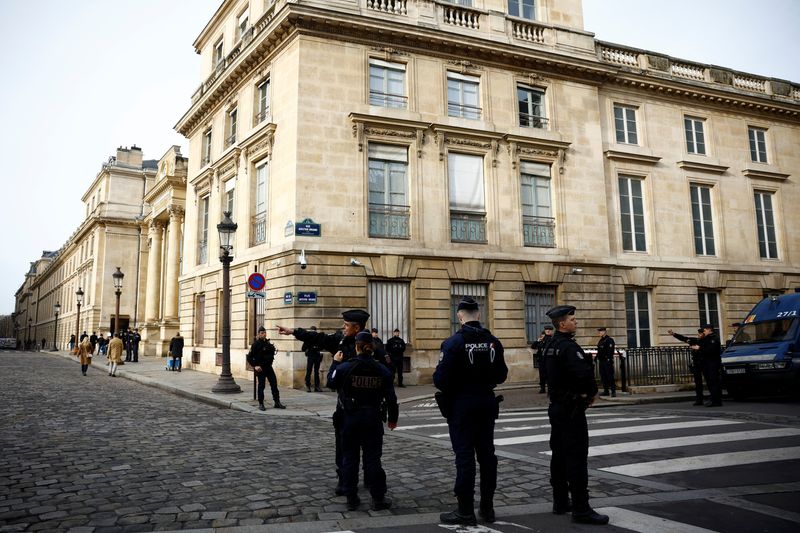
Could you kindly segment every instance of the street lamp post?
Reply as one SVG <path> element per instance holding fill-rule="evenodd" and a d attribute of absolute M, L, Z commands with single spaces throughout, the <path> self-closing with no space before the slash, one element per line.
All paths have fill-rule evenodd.
<path fill-rule="evenodd" d="M 115 322 L 114 330 L 119 333 L 121 338 L 121 332 L 119 318 L 120 302 L 120 298 L 122 289 L 124 274 L 121 272 L 120 267 L 115 267 L 118 269 L 112 275 L 115 291 L 116 299 Z M 114 332 L 112 330 L 112 335 Z"/>
<path fill-rule="evenodd" d="M 80 311 L 83 300 L 84 292 L 80 286 L 76 292 L 77 315 L 76 326 L 75 345 L 76 349 L 78 345 L 78 340 L 80 337 Z"/>
<path fill-rule="evenodd" d="M 58 316 L 61 310 L 61 306 L 59 302 L 56 302 L 53 307 L 55 316 L 54 329 L 53 343 L 53 347 L 51 351 L 58 351 L 57 344 L 57 328 Z"/>
<path fill-rule="evenodd" d="M 231 373 L 230 360 L 230 265 L 233 258 L 231 254 L 233 237 L 238 225 L 230 219 L 231 211 L 225 211 L 223 221 L 217 225 L 220 242 L 220 259 L 223 269 L 223 281 L 221 302 L 222 324 L 222 369 L 217 383 L 211 390 L 215 393 L 236 393 L 241 392 L 241 388 L 235 381 Z"/>

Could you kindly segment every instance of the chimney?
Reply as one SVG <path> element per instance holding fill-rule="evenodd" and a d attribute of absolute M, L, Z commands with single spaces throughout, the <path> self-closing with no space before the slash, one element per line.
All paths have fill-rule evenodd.
<path fill-rule="evenodd" d="M 128 165 L 138 168 L 142 167 L 143 154 L 141 149 L 135 145 L 133 145 L 129 148 L 118 147 L 117 152 L 117 163 Z"/>

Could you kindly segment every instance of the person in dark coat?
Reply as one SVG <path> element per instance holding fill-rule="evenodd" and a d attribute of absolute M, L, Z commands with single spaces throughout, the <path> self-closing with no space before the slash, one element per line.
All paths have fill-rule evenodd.
<path fill-rule="evenodd" d="M 406 347 L 406 343 L 400 335 L 399 329 L 395 328 L 393 332 L 393 336 L 386 342 L 385 349 L 390 358 L 393 375 L 397 376 L 398 387 L 405 387 L 403 383 L 403 376 L 404 354 Z"/>
<path fill-rule="evenodd" d="M 546 368 L 544 362 L 544 352 L 547 345 L 552 339 L 553 333 L 553 327 L 550 325 L 545 325 L 538 339 L 531 343 L 531 347 L 534 351 L 534 355 L 535 365 L 538 369 L 539 373 L 539 393 L 546 393 L 546 385 L 547 379 Z"/>
<path fill-rule="evenodd" d="M 693 375 L 695 386 L 695 399 L 694 406 L 703 406 L 703 366 L 701 362 L 697 351 L 692 350 L 690 369 Z M 680 334 L 674 333 L 672 329 L 668 329 L 668 334 L 681 341 L 687 343 L 691 347 L 698 345 L 704 334 L 703 328 L 698 328 L 698 337 L 688 337 Z"/>
<path fill-rule="evenodd" d="M 132 362 L 138 362 L 139 349 L 139 345 L 141 341 L 141 336 L 137 328 L 133 332 L 130 339 L 130 342 L 132 354 Z"/>
<path fill-rule="evenodd" d="M 322 356 L 320 349 L 312 343 L 308 342 L 303 342 L 301 349 L 305 354 L 307 358 L 307 365 L 305 379 L 305 383 L 307 388 L 307 392 L 311 392 L 311 375 L 313 369 L 314 379 L 314 392 L 321 392 L 319 373 Z M 312 326 L 309 330 L 316 332 L 317 330 L 316 326 Z"/>
<path fill-rule="evenodd" d="M 128 330 L 123 332 L 122 338 L 126 354 L 125 361 L 128 362 L 132 362 L 132 358 L 133 354 L 132 349 L 132 343 L 131 345 L 133 334 L 132 330 L 129 327 Z"/>
<path fill-rule="evenodd" d="M 276 352 L 274 345 L 266 338 L 266 330 L 263 326 L 259 328 L 257 340 L 253 343 L 247 355 L 247 361 L 253 368 L 258 382 L 257 391 L 257 396 L 260 410 L 265 410 L 264 401 L 264 392 L 266 379 L 269 381 L 275 409 L 286 409 L 285 405 L 281 403 L 279 390 L 277 384 L 277 379 L 274 371 L 272 367 Z"/>
<path fill-rule="evenodd" d="M 599 366 L 599 371 L 604 390 L 599 396 L 608 396 L 610 391 L 611 397 L 616 397 L 616 388 L 614 370 L 614 365 L 615 343 L 614 339 L 607 334 L 607 328 L 602 327 L 597 329 L 599 336 L 597 347 L 596 361 Z"/>
<path fill-rule="evenodd" d="M 458 303 L 457 316 L 462 328 L 442 343 L 440 360 L 433 375 L 434 384 L 441 392 L 439 401 L 442 414 L 446 416 L 451 442 L 455 457 L 456 475 L 454 490 L 458 503 L 457 510 L 439 515 L 444 524 L 476 525 L 477 521 L 474 510 L 474 495 L 476 471 L 476 457 L 480 467 L 480 499 L 479 515 L 485 522 L 495 522 L 493 502 L 497 478 L 497 461 L 493 440 L 495 420 L 499 414 L 499 403 L 493 391 L 496 386 L 506 380 L 508 371 L 504 358 L 504 350 L 500 341 L 481 325 L 478 302 L 466 296 Z"/>
<path fill-rule="evenodd" d="M 171 370 L 181 372 L 183 350 L 184 346 L 184 339 L 178 331 L 175 336 L 171 340 L 169 346 L 169 353 L 172 358 L 173 365 Z"/>
<path fill-rule="evenodd" d="M 89 338 L 91 344 L 92 350 L 93 355 L 94 353 L 98 343 L 98 338 L 96 334 L 96 332 L 93 332 L 91 336 Z"/>
<path fill-rule="evenodd" d="M 388 410 L 388 427 L 393 430 L 397 425 L 399 411 L 390 370 L 374 359 L 374 346 L 372 336 L 366 332 L 359 332 L 355 338 L 356 357 L 344 362 L 344 354 L 340 350 L 334 357 L 337 366 L 330 376 L 329 386 L 338 390 L 338 402 L 343 412 L 341 433 L 342 449 L 342 487 L 347 497 L 348 510 L 355 511 L 361 503 L 358 494 L 358 477 L 359 455 L 363 450 L 364 476 L 372 497 L 371 510 L 376 511 L 390 508 L 391 502 L 386 496 L 386 478 L 380 459 L 382 454 L 383 434 L 381 405 L 385 403 Z"/>
<path fill-rule="evenodd" d="M 703 336 L 698 345 L 691 348 L 697 352 L 702 368 L 702 372 L 709 390 L 710 397 L 710 401 L 705 403 L 705 407 L 715 407 L 722 406 L 722 392 L 720 372 L 721 372 L 721 355 L 722 349 L 720 340 L 714 329 L 713 324 L 704 324 L 702 327 L 704 331 Z"/>
<path fill-rule="evenodd" d="M 595 401 L 598 390 L 595 380 L 592 358 L 584 352 L 574 339 L 578 323 L 575 317 L 576 307 L 567 305 L 552 307 L 546 314 L 551 319 L 556 330 L 554 337 L 547 347 L 545 357 L 547 368 L 550 404 L 547 412 L 551 426 L 550 447 L 552 452 L 550 467 L 551 475 L 550 482 L 553 489 L 553 513 L 561 515 L 571 511 L 573 522 L 602 525 L 608 523 L 610 517 L 596 513 L 589 504 L 588 481 L 588 430 L 585 411 Z"/>

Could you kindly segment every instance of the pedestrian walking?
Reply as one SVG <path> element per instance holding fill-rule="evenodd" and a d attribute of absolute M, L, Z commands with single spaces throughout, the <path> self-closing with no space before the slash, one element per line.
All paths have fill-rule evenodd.
<path fill-rule="evenodd" d="M 80 343 L 82 343 L 84 339 L 88 338 L 89 337 L 86 331 L 82 331 L 84 332 L 80 335 L 79 342 Z"/>
<path fill-rule="evenodd" d="M 124 346 L 119 334 L 117 332 L 109 342 L 107 350 L 107 358 L 109 362 L 108 368 L 109 376 L 115 377 L 116 375 L 117 366 L 122 362 L 122 354 Z"/>
<path fill-rule="evenodd" d="M 89 338 L 85 338 L 80 344 L 78 348 L 78 357 L 80 361 L 82 374 L 86 377 L 88 368 L 91 364 L 92 360 L 92 347 L 91 342 L 87 339 Z"/>
<path fill-rule="evenodd" d="M 92 335 L 89 338 L 92 348 L 92 353 L 95 353 L 95 350 L 98 342 L 98 338 L 96 334 L 97 333 L 93 331 Z"/>
<path fill-rule="evenodd" d="M 76 337 L 73 333 L 70 337 L 70 338 L 68 343 L 70 352 L 74 351 L 76 347 Z"/>
<path fill-rule="evenodd" d="M 172 366 L 171 370 L 181 372 L 184 343 L 184 338 L 180 334 L 180 332 L 176 332 L 176 335 L 170 340 L 169 349 L 169 353 L 172 359 Z"/>
<path fill-rule="evenodd" d="M 532 342 L 531 347 L 534 351 L 534 366 L 538 368 L 539 376 L 539 393 L 546 393 L 547 381 L 546 367 L 544 363 L 544 354 L 547 344 L 552 340 L 553 332 L 553 327 L 550 325 L 545 325 L 537 340 Z"/>
<path fill-rule="evenodd" d="M 359 454 L 363 452 L 364 480 L 371 494 L 371 510 L 376 511 L 390 508 L 391 500 L 385 497 L 387 491 L 386 476 L 381 463 L 383 439 L 383 419 L 381 407 L 385 402 L 388 413 L 388 426 L 392 431 L 397 425 L 399 410 L 390 371 L 374 359 L 374 340 L 368 332 L 359 332 L 355 338 L 356 357 L 345 362 L 343 352 L 339 351 L 334 357 L 338 367 L 331 373 L 330 386 L 338 390 L 338 404 L 342 405 L 343 415 L 341 435 L 342 447 L 342 487 L 347 498 L 347 509 L 353 511 L 359 507 L 358 482 Z"/>
<path fill-rule="evenodd" d="M 106 349 L 108 341 L 105 337 L 102 331 L 98 337 L 98 341 L 97 342 L 98 344 L 97 355 L 105 355 L 106 353 Z"/>
<path fill-rule="evenodd" d="M 598 391 L 594 376 L 592 360 L 574 340 L 578 323 L 575 315 L 576 307 L 568 305 L 552 307 L 546 314 L 551 318 L 556 331 L 546 350 L 545 357 L 548 378 L 550 403 L 548 413 L 551 428 L 550 445 L 552 453 L 550 467 L 551 475 L 550 482 L 553 489 L 553 513 L 560 515 L 571 511 L 573 522 L 602 525 L 608 523 L 610 517 L 595 512 L 589 504 L 588 481 L 588 430 L 585 411 L 595 400 Z"/>
<path fill-rule="evenodd" d="M 494 424 L 499 412 L 499 402 L 493 391 L 496 386 L 506 380 L 508 369 L 504 359 L 504 351 L 501 342 L 481 325 L 478 302 L 466 296 L 458 303 L 457 316 L 462 328 L 442 343 L 440 359 L 433 375 L 434 384 L 439 390 L 438 401 L 443 414 L 447 420 L 451 442 L 455 457 L 456 473 L 454 492 L 458 502 L 457 510 L 439 515 L 444 524 L 477 525 L 474 509 L 474 493 L 476 473 L 476 457 L 480 468 L 480 500 L 479 515 L 485 522 L 495 522 L 493 498 L 496 487 L 497 463 L 493 441 Z"/>
<path fill-rule="evenodd" d="M 272 367 L 276 351 L 275 346 L 266 338 L 266 330 L 262 325 L 258 330 L 257 339 L 252 345 L 246 357 L 248 362 L 253 368 L 258 381 L 257 394 L 260 410 L 265 411 L 264 400 L 265 381 L 269 381 L 272 396 L 275 408 L 285 410 L 286 406 L 280 402 L 280 396 L 275 373 Z"/>
<path fill-rule="evenodd" d="M 130 340 L 132 353 L 132 362 L 138 363 L 139 345 L 141 340 L 141 336 L 137 328 L 133 332 Z"/>
<path fill-rule="evenodd" d="M 303 342 L 301 349 L 305 354 L 307 358 L 307 366 L 306 370 L 305 381 L 307 392 L 311 392 L 311 375 L 313 370 L 314 382 L 314 392 L 321 392 L 319 374 L 320 366 L 322 359 L 322 355 L 319 347 L 309 342 Z M 310 330 L 316 332 L 317 330 L 316 326 L 311 326 Z"/>
<path fill-rule="evenodd" d="M 356 356 L 355 343 L 355 336 L 360 332 L 365 331 L 366 323 L 370 316 L 366 311 L 355 309 L 342 312 L 343 322 L 342 330 L 331 334 L 327 334 L 301 328 L 289 328 L 281 326 L 276 326 L 280 335 L 292 335 L 297 339 L 303 342 L 310 342 L 334 355 L 342 351 L 341 363 Z M 343 486 L 342 471 L 342 453 L 341 430 L 344 416 L 341 406 L 337 405 L 332 418 L 335 434 L 335 455 L 336 473 L 338 481 L 335 491 L 337 495 L 345 494 Z M 329 369 L 327 387 L 332 388 L 331 378 L 340 361 L 333 360 Z"/>
<path fill-rule="evenodd" d="M 406 343 L 400 335 L 399 329 L 395 328 L 393 331 L 393 336 L 386 342 L 385 349 L 390 358 L 393 377 L 396 376 L 398 387 L 406 387 L 403 383 L 404 359 L 404 353 L 406 349 Z"/>
<path fill-rule="evenodd" d="M 615 342 L 613 338 L 608 335 L 606 327 L 601 327 L 596 329 L 599 335 L 597 346 L 597 353 L 596 358 L 604 391 L 599 396 L 609 396 L 609 390 L 612 397 L 616 397 L 616 390 L 614 366 Z"/>

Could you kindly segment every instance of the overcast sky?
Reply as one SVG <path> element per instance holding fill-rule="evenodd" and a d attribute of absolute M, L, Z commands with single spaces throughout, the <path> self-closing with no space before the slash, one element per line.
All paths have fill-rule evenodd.
<path fill-rule="evenodd" d="M 120 146 L 141 146 L 146 159 L 159 159 L 173 143 L 180 145 L 187 156 L 187 141 L 171 129 L 189 105 L 191 95 L 200 83 L 199 60 L 191 45 L 217 7 L 221 0 L 75 0 L 68 2 L 61 0 L 0 0 L 0 61 L 3 82 L 0 86 L 0 154 L 6 206 L 0 210 L 4 247 L 0 261 L 0 315 L 14 310 L 14 295 L 30 265 L 45 250 L 58 250 L 82 221 L 85 213 L 80 199 L 106 159 Z M 670 0 L 583 0 L 586 28 L 600 39 L 748 72 L 800 82 L 800 64 L 795 31 L 800 27 L 800 0 Z"/>

